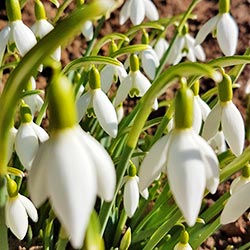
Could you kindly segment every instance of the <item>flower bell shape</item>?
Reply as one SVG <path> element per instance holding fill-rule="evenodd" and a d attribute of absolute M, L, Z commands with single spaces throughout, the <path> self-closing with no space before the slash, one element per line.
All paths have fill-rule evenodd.
<path fill-rule="evenodd" d="M 199 31 L 196 37 L 196 44 L 201 44 L 205 39 L 210 32 L 211 32 L 215 33 L 219 44 L 220 48 L 225 55 L 228 56 L 234 55 L 236 51 L 238 38 L 238 27 L 235 21 L 231 15 L 229 14 L 230 4 L 230 0 L 220 0 L 219 3 L 219 13 L 203 25 Z"/>
<path fill-rule="evenodd" d="M 126 1 L 122 8 L 121 7 L 120 16 L 120 25 L 122 25 L 129 19 L 132 21 L 133 25 L 137 25 L 142 23 L 145 17 L 152 21 L 157 20 L 159 19 L 159 15 L 156 7 L 151 0 L 126 0 Z"/>
<path fill-rule="evenodd" d="M 10 179 L 10 177 L 8 177 L 7 183 L 9 197 L 6 203 L 5 210 L 5 215 L 6 225 L 16 237 L 20 240 L 22 240 L 25 236 L 27 232 L 29 223 L 28 220 L 28 216 L 33 220 L 31 221 L 37 222 L 38 218 L 37 210 L 33 204 L 29 199 L 22 195 L 18 193 L 17 189 L 17 185 L 14 180 Z"/>
<path fill-rule="evenodd" d="M 130 217 L 131 218 L 134 214 L 138 206 L 139 202 L 139 188 L 138 183 L 139 185 L 139 179 L 137 175 L 136 177 L 136 169 L 135 165 L 132 164 L 129 169 L 129 174 L 126 176 L 124 178 L 125 185 L 124 186 L 124 201 L 123 199 L 124 207 L 125 211 L 129 218 Z M 146 199 L 147 199 L 149 194 L 147 188 L 140 194 Z"/>
<path fill-rule="evenodd" d="M 151 85 L 150 81 L 140 72 L 139 67 L 139 59 L 137 55 L 133 54 L 130 57 L 130 71 L 126 78 L 121 83 L 117 91 L 117 93 L 115 99 L 115 104 L 114 102 L 115 107 L 116 107 L 125 100 L 128 94 L 132 97 L 136 96 L 137 97 L 142 97 L 150 87 Z M 158 108 L 158 104 L 156 99 L 153 106 L 154 110 Z"/>
<path fill-rule="evenodd" d="M 238 177 L 233 181 L 231 185 L 230 190 L 231 195 L 226 204 L 222 212 L 220 219 L 220 223 L 223 224 L 227 224 L 236 221 L 250 206 L 250 200 L 249 196 L 250 188 L 250 169 L 249 165 L 247 165 L 243 167 L 242 175 Z"/>
<path fill-rule="evenodd" d="M 81 30 L 82 35 L 85 37 L 86 41 L 89 41 L 93 39 L 94 33 L 93 25 L 92 21 L 89 20 L 85 22 L 82 27 Z"/>
<path fill-rule="evenodd" d="M 140 190 L 144 190 L 158 177 L 161 172 L 165 172 L 168 177 L 168 181 L 175 200 L 189 226 L 194 226 L 199 212 L 205 189 L 206 187 L 211 193 L 215 193 L 219 182 L 219 170 L 217 157 L 212 149 L 202 137 L 195 133 L 192 127 L 193 121 L 193 92 L 187 88 L 185 83 L 182 83 L 182 86 L 177 93 L 175 101 L 175 126 L 170 133 L 164 136 L 154 144 L 142 162 L 139 172 L 139 176 L 140 180 L 139 184 Z"/>
<path fill-rule="evenodd" d="M 167 58 L 167 62 L 170 64 L 176 65 L 177 64 L 181 61 L 183 57 L 187 57 L 188 60 L 192 62 L 196 62 L 198 60 L 197 59 L 201 61 L 205 61 L 206 57 L 206 56 L 203 49 L 199 44 L 195 44 L 195 39 L 189 34 L 188 33 L 188 29 L 187 25 L 185 25 L 181 33 L 177 35 L 177 38 L 172 48 L 171 49 Z"/>
<path fill-rule="evenodd" d="M 26 104 L 22 104 L 20 109 L 21 123 L 20 127 L 18 129 L 15 139 L 15 149 L 20 161 L 24 167 L 28 170 L 30 170 L 33 161 L 35 157 L 39 147 L 41 143 L 45 142 L 49 137 L 46 131 L 32 121 L 32 116 L 31 111 L 28 105 Z"/>
<path fill-rule="evenodd" d="M 193 250 L 189 243 L 188 244 L 189 238 L 189 236 L 187 231 L 183 230 L 181 233 L 180 240 L 175 246 L 173 250 Z"/>
<path fill-rule="evenodd" d="M 116 176 L 113 162 L 108 154 L 102 146 L 91 136 L 82 130 L 77 123 L 75 105 L 75 100 L 74 91 L 71 84 L 66 77 L 58 73 L 53 76 L 48 91 L 51 133 L 50 137 L 39 149 L 28 177 L 28 188 L 34 203 L 38 208 L 48 198 L 55 213 L 62 225 L 71 242 L 72 246 L 77 249 L 82 247 L 84 237 L 91 213 L 94 207 L 97 194 L 106 201 L 111 201 L 113 197 L 116 183 Z"/>
<path fill-rule="evenodd" d="M 232 100 L 233 93 L 232 92 L 232 84 L 230 76 L 229 76 L 224 73 L 223 76 L 223 80 L 218 84 L 218 88 L 219 100 L 209 114 L 204 124 L 202 135 L 206 140 L 208 140 L 215 136 L 220 127 L 224 134 L 226 141 L 234 154 L 238 157 L 242 152 L 244 147 L 245 135 L 244 121 L 239 111 L 233 103 Z"/>
<path fill-rule="evenodd" d="M 77 102 L 78 120 L 81 120 L 85 113 L 86 113 L 87 109 L 93 107 L 96 116 L 101 126 L 107 134 L 108 133 L 112 137 L 116 137 L 118 130 L 118 122 L 116 113 L 115 109 L 113 105 L 105 94 L 100 87 L 100 81 L 101 83 L 99 71 L 93 66 L 89 74 L 89 83 L 90 89 L 84 94 L 78 98 Z"/>
<path fill-rule="evenodd" d="M 168 48 L 169 47 L 169 43 L 165 40 L 167 39 L 161 38 L 160 38 L 153 47 L 157 55 L 159 60 L 161 60 L 165 52 Z"/>
<path fill-rule="evenodd" d="M 193 124 L 193 128 L 195 132 L 199 134 L 202 125 L 202 121 L 204 122 L 206 119 L 211 110 L 210 108 L 205 101 L 203 101 L 199 95 L 199 81 L 197 81 L 193 84 L 192 89 L 194 93 L 194 111 Z"/>
<path fill-rule="evenodd" d="M 41 1 L 40 0 L 36 0 L 38 1 L 35 1 L 35 8 L 36 22 L 32 25 L 31 29 L 34 33 L 38 40 L 41 39 L 51 31 L 54 29 L 53 25 L 47 21 L 46 13 L 43 5 Z M 61 57 L 61 47 L 58 47 L 52 55 L 51 55 L 53 59 L 57 60 L 55 61 L 60 61 Z"/>
<path fill-rule="evenodd" d="M 7 44 L 12 44 L 14 43 L 20 55 L 23 56 L 35 45 L 37 41 L 35 36 L 29 27 L 26 26 L 21 19 L 21 12 L 20 5 L 18 0 L 8 0 L 10 1 L 6 1 L 6 5 L 7 13 L 9 21 L 7 26 L 0 32 L 0 42 L 1 40 L 0 49 L 0 62 L 2 62 L 3 57 Z"/>

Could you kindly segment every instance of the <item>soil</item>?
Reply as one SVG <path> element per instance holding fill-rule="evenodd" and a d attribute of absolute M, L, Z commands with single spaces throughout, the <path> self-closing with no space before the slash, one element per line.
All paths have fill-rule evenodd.
<path fill-rule="evenodd" d="M 250 241 L 250 223 L 245 213 L 237 222 L 224 226 L 212 236 L 207 239 L 200 249 L 211 249 L 226 250 L 231 244 L 235 249 Z M 238 25 L 239 29 L 239 40 L 237 50 L 237 54 L 241 55 L 245 53 L 246 48 L 250 46 L 250 0 L 233 0 L 231 3 L 231 13 Z M 197 6 L 194 11 L 198 18 L 189 21 L 189 25 L 190 33 L 195 36 L 201 26 L 218 12 L 218 0 L 202 0 Z M 157 8 L 161 17 L 170 17 L 174 15 L 180 14 L 185 11 L 191 2 L 191 0 L 153 0 Z M 238 80 L 239 88 L 234 91 L 234 102 L 240 110 L 244 118 L 246 114 L 247 100 L 245 93 L 245 88 L 250 78 L 250 66 L 247 65 Z M 86 44 L 81 36 L 77 36 L 62 52 L 62 62 L 64 65 L 72 60 L 81 56 L 85 52 Z M 119 10 L 111 14 L 110 18 L 105 24 L 101 34 L 116 32 L 125 32 L 131 25 L 129 20 L 121 27 L 118 22 Z M 210 34 L 202 45 L 205 51 L 206 55 L 208 61 L 215 58 L 223 56 L 216 40 Z M 23 10 L 23 20 L 27 25 L 31 26 L 35 20 L 32 0 L 28 0 L 28 3 Z M 10 240 L 10 250 L 16 249 L 23 250 L 27 249 L 34 250 L 43 248 L 40 246 L 27 247 L 27 243 L 18 241 L 11 237 Z M 55 7 L 47 0 L 43 0 L 47 11 L 48 19 L 52 20 L 56 12 Z M 0 29 L 6 25 L 7 19 L 2 0 L 0 3 Z M 220 186 L 218 193 L 219 195 L 227 191 L 231 180 L 229 180 Z M 167 34 L 167 39 L 171 38 L 171 34 Z M 201 89 L 208 89 L 205 84 Z M 213 197 L 211 197 L 209 202 L 213 202 Z M 128 103 L 128 106 L 133 104 Z"/>

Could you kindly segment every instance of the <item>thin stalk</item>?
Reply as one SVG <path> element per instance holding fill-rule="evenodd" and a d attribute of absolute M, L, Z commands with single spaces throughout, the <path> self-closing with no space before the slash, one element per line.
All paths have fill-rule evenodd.
<path fill-rule="evenodd" d="M 8 244 L 8 239 L 7 228 L 5 222 L 5 207 L 0 207 L 0 250 L 7 250 L 9 249 Z"/>
<path fill-rule="evenodd" d="M 115 247 L 117 246 L 121 237 L 122 232 L 124 228 L 125 224 L 127 220 L 127 216 L 125 210 L 123 209 L 121 214 L 119 220 L 116 230 L 114 238 L 113 245 Z"/>

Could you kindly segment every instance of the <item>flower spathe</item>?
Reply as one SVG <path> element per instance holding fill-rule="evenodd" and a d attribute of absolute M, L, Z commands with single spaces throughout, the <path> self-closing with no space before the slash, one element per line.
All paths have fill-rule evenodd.
<path fill-rule="evenodd" d="M 232 16 L 228 13 L 219 13 L 204 24 L 199 31 L 196 37 L 196 44 L 201 44 L 205 39 L 210 32 L 214 32 L 216 29 L 216 35 L 218 42 L 219 45 L 223 53 L 227 56 L 229 56 L 234 55 L 236 50 L 238 38 L 238 27 Z"/>
<path fill-rule="evenodd" d="M 176 202 L 180 209 L 188 225 L 193 226 L 197 219 L 205 189 L 206 187 L 211 193 L 215 193 L 216 190 L 219 183 L 219 170 L 217 157 L 206 141 L 194 132 L 192 128 L 182 129 L 177 129 L 175 128 L 167 135 L 163 137 L 154 144 L 142 162 L 139 172 L 139 176 L 140 180 L 139 184 L 140 190 L 143 190 L 151 184 L 161 172 L 167 173 L 170 187 Z"/>
<path fill-rule="evenodd" d="M 20 194 L 18 194 L 14 197 L 10 197 L 7 202 L 5 207 L 5 211 L 6 225 L 19 240 L 22 240 L 25 236 L 27 232 L 28 228 L 28 216 L 35 222 L 37 222 L 38 218 L 37 210 L 33 204 L 29 199 L 24 196 Z"/>
<path fill-rule="evenodd" d="M 90 215 L 94 207 L 97 194 L 107 201 L 111 201 L 114 193 L 116 178 L 113 162 L 105 150 L 96 140 L 86 133 L 77 125 L 76 126 L 54 131 L 49 140 L 40 147 L 29 175 L 28 186 L 34 204 L 38 207 L 48 198 L 56 215 L 63 226 L 70 239 L 72 246 L 76 248 L 81 248 L 88 223 Z"/>
<path fill-rule="evenodd" d="M 145 16 L 150 20 L 155 20 L 159 19 L 159 15 L 157 10 L 155 6 L 152 2 L 151 0 L 126 0 L 126 1 L 121 10 L 120 15 L 120 25 L 122 25 L 130 18 L 133 24 L 136 25 L 140 24 L 143 20 L 144 20 Z"/>
<path fill-rule="evenodd" d="M 220 124 L 226 141 L 234 154 L 238 156 L 242 153 L 244 146 L 245 132 L 243 119 L 239 111 L 232 101 L 223 102 L 219 101 L 217 103 L 211 111 L 205 121 L 202 133 L 202 136 L 207 140 L 208 140 L 214 137 L 219 129 Z"/>

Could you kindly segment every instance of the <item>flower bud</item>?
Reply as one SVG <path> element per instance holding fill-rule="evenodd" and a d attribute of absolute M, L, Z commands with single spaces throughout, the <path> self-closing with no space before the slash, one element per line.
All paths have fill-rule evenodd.
<path fill-rule="evenodd" d="M 131 54 L 130 57 L 130 70 L 133 72 L 135 72 L 139 70 L 139 59 L 137 55 L 133 54 Z"/>
<path fill-rule="evenodd" d="M 232 81 L 229 75 L 223 73 L 223 77 L 221 82 L 218 83 L 218 90 L 219 98 L 221 102 L 226 102 L 231 101 L 233 96 L 232 85 Z"/>
<path fill-rule="evenodd" d="M 6 8 L 7 12 L 8 20 L 11 22 L 15 21 L 20 20 L 22 19 L 21 10 L 19 0 L 7 0 L 5 1 L 6 5 Z"/>
<path fill-rule="evenodd" d="M 182 231 L 180 235 L 180 242 L 183 244 L 187 244 L 189 241 L 189 235 L 187 231 L 186 230 L 182 230 Z"/>
<path fill-rule="evenodd" d="M 97 89 L 99 89 L 101 86 L 101 81 L 100 74 L 98 70 L 95 66 L 93 66 L 90 71 L 89 74 L 89 85 L 92 90 Z"/>
<path fill-rule="evenodd" d="M 30 108 L 27 104 L 23 103 L 22 102 L 20 109 L 20 114 L 21 122 L 24 123 L 29 123 L 31 122 L 33 118 L 32 117 L 32 113 Z"/>
<path fill-rule="evenodd" d="M 192 90 L 188 88 L 186 83 L 182 83 L 181 87 L 178 91 L 175 98 L 175 127 L 179 129 L 183 129 L 190 128 L 192 127 L 193 119 L 193 94 Z"/>
<path fill-rule="evenodd" d="M 7 189 L 9 196 L 9 197 L 13 198 L 11 197 L 15 197 L 19 194 L 18 193 L 17 183 L 12 179 L 8 176 L 7 177 Z"/>
<path fill-rule="evenodd" d="M 220 14 L 227 13 L 229 12 L 230 8 L 230 0 L 219 0 L 219 12 Z"/>

